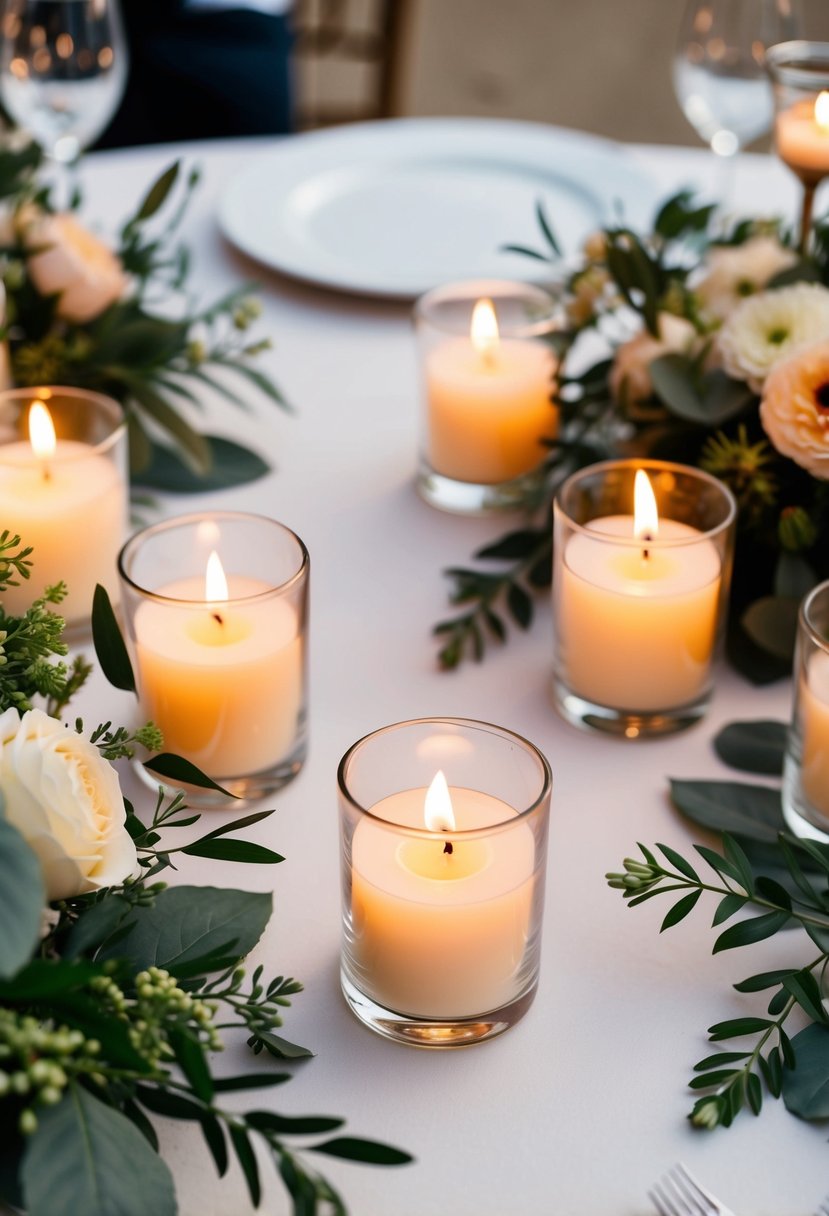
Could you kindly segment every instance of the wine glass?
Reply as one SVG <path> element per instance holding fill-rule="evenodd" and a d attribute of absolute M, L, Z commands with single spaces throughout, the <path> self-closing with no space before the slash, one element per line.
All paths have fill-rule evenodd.
<path fill-rule="evenodd" d="M 771 129 L 773 114 L 772 90 L 765 66 L 766 47 L 799 36 L 799 0 L 687 0 L 681 24 L 673 67 L 674 90 L 687 119 L 724 166 L 731 166 L 739 150 Z M 731 169 L 724 169 L 722 187 L 729 185 Z"/>
<path fill-rule="evenodd" d="M 117 0 L 5 0 L 0 21 L 0 100 L 10 118 L 30 134 L 57 166 L 73 167 L 83 149 L 90 145 L 105 129 L 119 105 L 126 83 L 128 55 Z"/>

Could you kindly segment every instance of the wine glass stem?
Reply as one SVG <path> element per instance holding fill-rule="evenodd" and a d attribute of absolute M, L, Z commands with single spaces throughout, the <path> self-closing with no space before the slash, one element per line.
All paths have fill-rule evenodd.
<path fill-rule="evenodd" d="M 802 256 L 806 255 L 811 229 L 814 198 L 816 188 L 814 184 L 804 183 L 801 212 L 799 249 Z"/>
<path fill-rule="evenodd" d="M 736 151 L 725 153 L 715 153 L 718 165 L 716 180 L 716 188 L 717 208 L 720 226 L 725 229 L 731 201 L 733 196 L 736 171 L 736 163 L 737 149 Z"/>

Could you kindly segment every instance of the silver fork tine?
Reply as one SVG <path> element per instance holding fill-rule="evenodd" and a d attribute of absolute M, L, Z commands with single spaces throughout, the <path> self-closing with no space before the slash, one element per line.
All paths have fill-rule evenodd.
<path fill-rule="evenodd" d="M 682 1209 L 677 1208 L 663 1187 L 662 1183 L 657 1183 L 648 1192 L 648 1197 L 653 1204 L 660 1216 L 687 1216 L 687 1212 Z"/>
<path fill-rule="evenodd" d="M 707 1193 L 694 1178 L 683 1163 L 679 1162 L 668 1174 L 677 1189 L 685 1198 L 691 1206 L 689 1210 L 694 1212 L 701 1216 L 710 1216 L 718 1210 Z"/>

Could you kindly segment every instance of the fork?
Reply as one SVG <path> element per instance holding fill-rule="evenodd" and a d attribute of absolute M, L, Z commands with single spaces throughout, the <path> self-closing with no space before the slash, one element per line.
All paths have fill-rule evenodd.
<path fill-rule="evenodd" d="M 649 1198 L 661 1216 L 734 1216 L 733 1212 L 724 1205 L 698 1183 L 681 1161 L 671 1168 L 653 1187 L 648 1193 Z"/>

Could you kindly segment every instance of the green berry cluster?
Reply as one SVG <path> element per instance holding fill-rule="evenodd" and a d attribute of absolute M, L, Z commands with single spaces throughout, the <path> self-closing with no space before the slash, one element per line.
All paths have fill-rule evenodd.
<path fill-rule="evenodd" d="M 23 1102 L 18 1118 L 18 1129 L 25 1135 L 30 1135 L 38 1128 L 37 1107 L 56 1105 L 60 1101 L 71 1075 L 82 1073 L 99 1082 L 104 1080 L 99 1074 L 101 1045 L 96 1039 L 88 1039 L 78 1030 L 62 1026 L 54 1027 L 10 1009 L 0 1008 L 0 1099 L 17 1098 Z"/>

